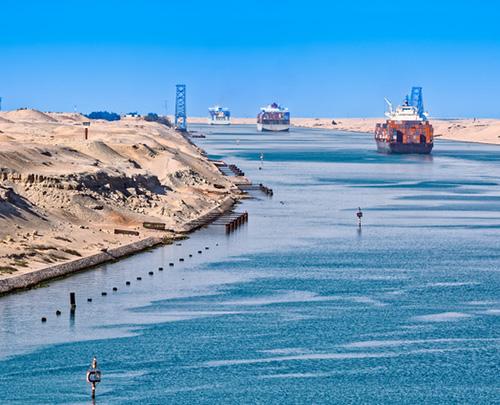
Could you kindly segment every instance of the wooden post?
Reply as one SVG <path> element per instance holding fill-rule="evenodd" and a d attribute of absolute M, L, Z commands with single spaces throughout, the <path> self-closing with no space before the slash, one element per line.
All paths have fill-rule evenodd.
<path fill-rule="evenodd" d="M 84 130 L 85 134 L 84 135 L 84 139 L 87 140 L 88 140 L 88 130 L 87 126 Z"/>
<path fill-rule="evenodd" d="M 70 292 L 70 308 L 72 312 L 74 312 L 76 308 L 76 296 L 75 292 Z"/>

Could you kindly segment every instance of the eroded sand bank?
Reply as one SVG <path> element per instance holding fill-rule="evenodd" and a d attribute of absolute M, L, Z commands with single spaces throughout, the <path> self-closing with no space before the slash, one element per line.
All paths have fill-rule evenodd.
<path fill-rule="evenodd" d="M 172 237 L 187 230 L 188 222 L 224 205 L 224 207 L 241 197 L 239 190 L 198 149 L 180 134 L 163 125 L 134 118 L 111 122 L 93 119 L 88 129 L 88 140 L 84 139 L 85 127 L 82 123 L 91 121 L 76 113 L 44 113 L 34 110 L 0 112 L 0 280 L 15 277 L 61 263 L 97 254 L 103 251 L 152 237 Z M 144 229 L 142 224 L 146 221 L 164 223 L 168 232 Z M 115 229 L 138 230 L 139 236 L 115 234 Z"/>

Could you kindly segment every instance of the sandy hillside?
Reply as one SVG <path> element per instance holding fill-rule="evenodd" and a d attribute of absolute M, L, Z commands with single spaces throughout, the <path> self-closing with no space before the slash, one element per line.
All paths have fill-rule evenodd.
<path fill-rule="evenodd" d="M 500 144 L 500 119 L 455 119 L 451 120 L 435 119 L 430 119 L 435 131 L 436 137 L 445 139 L 472 142 L 495 144 Z M 291 118 L 291 125 L 296 127 L 334 129 L 340 131 L 373 133 L 376 123 L 385 121 L 384 117 L 376 118 Z M 256 118 L 232 118 L 232 124 L 256 124 Z M 192 123 L 206 123 L 208 118 L 200 117 L 192 117 L 187 120 Z"/>
<path fill-rule="evenodd" d="M 0 278 L 19 274 L 54 263 L 87 255 L 153 235 L 158 236 L 169 234 L 143 229 L 143 221 L 161 222 L 174 232 L 183 231 L 187 222 L 219 206 L 222 202 L 239 195 L 234 185 L 188 141 L 180 134 L 163 125 L 134 118 L 113 122 L 93 120 L 89 128 L 89 139 L 85 140 L 83 122 L 91 121 L 76 113 L 44 113 L 33 110 L 0 112 Z M 114 235 L 114 228 L 140 231 L 140 236 Z"/>

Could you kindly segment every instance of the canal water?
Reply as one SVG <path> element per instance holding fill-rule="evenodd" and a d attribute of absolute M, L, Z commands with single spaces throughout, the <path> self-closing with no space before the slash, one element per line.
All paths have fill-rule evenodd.
<path fill-rule="evenodd" d="M 212 127 L 198 126 L 208 137 L 195 140 L 211 157 L 237 164 L 255 183 L 263 183 L 275 190 L 272 198 L 256 192 L 236 209 L 249 212 L 249 222 L 228 236 L 220 226 L 209 226 L 179 244 L 161 248 L 14 295 L 0 297 L 0 404 L 90 404 L 90 389 L 84 375 L 94 354 L 104 375 L 97 389 L 97 404 L 294 403 L 465 403 L 484 404 L 498 402 L 500 366 L 500 147 L 437 140 L 432 156 L 389 156 L 376 153 L 372 137 L 362 134 L 295 128 L 284 134 L 260 134 L 251 126 Z M 77 307 L 74 318 L 69 314 L 68 292 L 76 291 Z M 360 206 L 364 214 L 362 228 L 358 230 L 356 212 Z"/>

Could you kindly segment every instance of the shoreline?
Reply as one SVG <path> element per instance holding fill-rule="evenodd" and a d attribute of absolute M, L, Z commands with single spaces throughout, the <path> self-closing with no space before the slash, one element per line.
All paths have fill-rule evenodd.
<path fill-rule="evenodd" d="M 4 295 L 34 288 L 42 283 L 71 275 L 82 271 L 89 270 L 104 263 L 113 262 L 157 246 L 164 243 L 164 238 L 158 237 L 148 237 L 143 239 L 104 251 L 77 259 L 49 266 L 26 273 L 3 279 L 0 279 L 0 297 Z"/>
<path fill-rule="evenodd" d="M 439 119 L 432 119 L 431 117 L 430 121 L 434 128 L 435 138 L 464 142 L 493 145 L 500 145 L 500 119 L 487 118 L 473 119 L 469 118 Z M 355 133 L 373 134 L 376 123 L 385 121 L 384 117 L 373 118 L 295 118 L 291 117 L 291 127 L 315 129 L 324 129 Z M 232 124 L 255 125 L 255 118 L 238 118 L 236 117 L 232 119 Z M 188 123 L 197 124 L 206 124 L 208 119 L 201 117 L 192 117 L 188 119 Z"/>
<path fill-rule="evenodd" d="M 217 206 L 208 211 L 197 218 L 189 221 L 184 224 L 185 229 L 177 232 L 173 235 L 157 237 L 155 236 L 148 236 L 133 242 L 124 244 L 110 249 L 104 249 L 100 252 L 68 261 L 37 269 L 24 273 L 5 278 L 0 278 L 0 297 L 9 294 L 27 290 L 34 288 L 45 282 L 51 281 L 84 271 L 91 270 L 100 265 L 111 262 L 115 262 L 125 258 L 145 251 L 157 247 L 170 245 L 173 241 L 183 239 L 188 235 L 205 226 L 210 224 L 214 219 L 213 214 L 216 213 L 223 215 L 232 209 L 238 200 L 232 197 L 227 197 Z M 188 226 L 192 222 L 197 222 L 196 226 Z"/>

